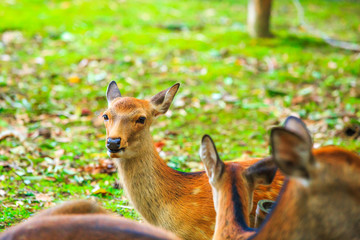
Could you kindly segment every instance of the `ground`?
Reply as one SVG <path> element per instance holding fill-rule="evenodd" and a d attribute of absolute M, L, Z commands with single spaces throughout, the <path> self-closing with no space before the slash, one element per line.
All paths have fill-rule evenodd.
<path fill-rule="evenodd" d="M 129 218 L 140 219 L 116 182 L 117 176 L 105 149 L 105 131 L 100 115 L 107 105 L 105 97 L 106 86 L 112 80 L 117 81 L 123 95 L 141 98 L 148 98 L 177 82 L 182 83 L 179 92 L 167 115 L 158 118 L 152 129 L 153 136 L 161 155 L 171 167 L 187 171 L 202 169 L 198 155 L 199 143 L 203 134 L 211 134 L 223 160 L 266 156 L 269 152 L 269 129 L 279 124 L 290 114 L 298 115 L 306 121 L 315 140 L 315 147 L 331 144 L 340 145 L 356 152 L 360 151 L 359 131 L 360 103 L 360 54 L 331 47 L 299 26 L 296 9 L 291 1 L 279 0 L 274 1 L 272 28 L 275 37 L 271 39 L 251 39 L 246 32 L 246 1 L 185 0 L 179 1 L 155 0 L 105 0 L 99 1 L 77 0 L 72 1 L 50 0 L 5 0 L 0 2 L 0 194 L 0 231 L 30 216 L 37 211 L 69 199 L 95 198 L 107 208 Z M 305 16 L 309 24 L 334 38 L 360 43 L 360 5 L 355 1 L 303 0 Z"/>

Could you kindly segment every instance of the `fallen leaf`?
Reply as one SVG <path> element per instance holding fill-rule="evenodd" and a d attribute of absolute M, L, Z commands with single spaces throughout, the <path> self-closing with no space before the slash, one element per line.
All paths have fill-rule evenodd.
<path fill-rule="evenodd" d="M 2 42 L 6 45 L 10 44 L 11 43 L 20 43 L 24 41 L 24 39 L 23 34 L 19 31 L 7 31 L 2 34 Z"/>
<path fill-rule="evenodd" d="M 166 144 L 162 141 L 158 141 L 160 142 L 155 142 L 154 145 L 157 151 L 160 152 L 165 145 Z"/>
<path fill-rule="evenodd" d="M 93 195 L 100 195 L 104 196 L 108 195 L 112 195 L 112 194 L 105 190 L 106 189 L 100 188 L 95 189 L 97 188 L 95 188 L 92 192 Z"/>
<path fill-rule="evenodd" d="M 5 139 L 9 137 L 13 137 L 17 138 L 21 141 L 24 141 L 25 140 L 25 136 L 18 131 L 14 130 L 7 130 L 0 133 L 0 141 Z"/>
<path fill-rule="evenodd" d="M 68 78 L 68 82 L 71 84 L 75 84 L 79 83 L 81 79 L 76 75 L 72 75 Z"/>
<path fill-rule="evenodd" d="M 40 193 L 39 194 L 35 194 L 35 196 L 36 200 L 41 201 L 52 201 L 53 199 L 52 197 L 46 194 Z"/>
<path fill-rule="evenodd" d="M 39 128 L 38 133 L 39 136 L 43 136 L 46 140 L 47 139 L 51 138 L 51 132 L 50 128 Z"/>
<path fill-rule="evenodd" d="M 112 160 L 108 159 L 100 159 L 99 162 L 99 164 L 93 165 L 89 165 L 79 169 L 80 173 L 81 171 L 85 171 L 92 174 L 104 173 L 111 174 L 117 171 L 116 170 L 116 169 Z"/>
<path fill-rule="evenodd" d="M 83 108 L 81 112 L 81 116 L 87 116 L 91 115 L 92 112 L 90 112 L 92 111 L 86 108 Z"/>
<path fill-rule="evenodd" d="M 0 196 L 3 197 L 6 195 L 6 191 L 5 191 L 1 189 L 0 190 Z"/>

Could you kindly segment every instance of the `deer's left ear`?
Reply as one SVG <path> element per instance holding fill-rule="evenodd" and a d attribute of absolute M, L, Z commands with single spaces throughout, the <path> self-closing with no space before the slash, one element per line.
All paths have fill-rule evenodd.
<path fill-rule="evenodd" d="M 225 164 L 223 162 L 219 157 L 217 150 L 213 141 L 209 135 L 204 135 L 202 139 L 200 151 L 200 157 L 205 166 L 205 170 L 209 178 L 210 183 L 212 184 L 216 184 L 221 177 L 224 171 Z"/>
<path fill-rule="evenodd" d="M 108 86 L 106 93 L 106 95 L 109 106 L 111 102 L 116 98 L 121 97 L 121 94 L 119 89 L 115 81 L 111 81 Z"/>
<path fill-rule="evenodd" d="M 266 158 L 261 160 L 260 160 L 248 168 L 245 173 L 246 178 L 256 186 L 259 184 L 262 184 L 267 185 L 271 184 L 275 176 L 277 169 L 277 168 L 274 162 L 271 158 Z"/>
<path fill-rule="evenodd" d="M 163 114 L 167 112 L 179 88 L 180 84 L 181 83 L 177 83 L 175 84 L 169 88 L 160 92 L 154 96 L 150 99 L 150 103 L 151 103 L 155 111 L 155 115 L 157 116 L 158 115 Z"/>

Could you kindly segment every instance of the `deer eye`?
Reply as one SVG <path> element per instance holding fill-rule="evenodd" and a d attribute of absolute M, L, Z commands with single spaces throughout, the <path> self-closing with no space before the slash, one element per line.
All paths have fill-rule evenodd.
<path fill-rule="evenodd" d="M 101 117 L 103 117 L 105 121 L 109 120 L 109 118 L 107 114 L 105 114 Z"/>
<path fill-rule="evenodd" d="M 146 117 L 142 117 L 144 116 L 140 117 L 139 117 L 136 122 L 137 123 L 139 123 L 144 124 L 146 119 Z"/>

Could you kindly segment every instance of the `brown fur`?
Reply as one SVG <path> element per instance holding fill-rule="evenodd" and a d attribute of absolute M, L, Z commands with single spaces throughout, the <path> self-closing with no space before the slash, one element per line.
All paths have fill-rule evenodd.
<path fill-rule="evenodd" d="M 244 218 L 244 222 L 248 225 L 250 224 L 249 214 L 248 216 L 249 208 L 250 196 L 252 192 L 251 186 L 246 180 L 243 174 L 246 169 L 239 165 L 232 163 L 225 163 L 225 167 L 224 171 L 222 175 L 216 183 L 216 188 L 220 190 L 216 194 L 218 198 L 217 202 L 219 207 L 217 211 L 216 223 L 216 227 L 214 235 L 214 239 L 236 239 L 236 236 L 241 236 L 245 232 L 240 228 L 239 228 L 235 219 L 235 205 L 232 200 L 233 198 L 232 185 L 226 183 L 232 183 L 236 184 L 236 188 L 239 193 L 241 193 L 239 201 L 241 202 L 242 208 L 242 213 Z M 243 240 L 243 235 L 242 238 L 238 238 Z"/>
<path fill-rule="evenodd" d="M 144 240 L 177 239 L 173 234 L 146 224 L 142 224 L 122 218 L 100 214 L 75 215 L 63 215 L 36 217 L 9 229 L 0 235 L 0 240 L 83 240 L 118 240 L 122 239 L 124 240 L 133 239 Z"/>
<path fill-rule="evenodd" d="M 335 147 L 325 147 L 312 152 L 318 167 L 309 173 L 313 178 L 309 184 L 309 187 L 305 187 L 295 179 L 290 179 L 274 210 L 271 214 L 271 218 L 266 222 L 261 230 L 254 239 L 273 239 L 360 239 L 360 170 L 359 166 L 360 162 L 360 157 L 343 149 Z M 276 231 L 272 230 L 276 226 L 282 226 Z"/>
<path fill-rule="evenodd" d="M 41 217 L 59 215 L 81 214 L 110 214 L 107 210 L 103 208 L 94 201 L 86 200 L 75 200 L 73 201 L 69 201 L 54 207 L 48 209 L 41 212 L 37 214 L 33 217 Z"/>
<path fill-rule="evenodd" d="M 94 201 L 84 200 L 76 200 L 67 202 L 45 210 L 39 213 L 22 223 L 10 228 L 0 235 L 0 240 L 15 240 L 19 239 L 26 240 L 71 240 L 95 240 L 104 239 L 108 240 L 115 239 L 177 239 L 173 234 L 147 224 L 142 224 L 122 218 L 116 217 L 103 208 Z"/>
<path fill-rule="evenodd" d="M 291 176 L 302 176 L 289 178 L 274 208 L 258 231 L 247 229 L 234 221 L 234 199 L 228 196 L 232 194 L 229 189 L 235 181 L 237 187 L 245 186 L 243 181 L 237 177 L 241 175 L 242 169 L 237 169 L 238 173 L 233 175 L 234 171 L 227 168 L 221 183 L 213 187 L 219 197 L 218 206 L 217 225 L 214 239 L 265 239 L 269 240 L 318 239 L 350 240 L 360 239 L 360 156 L 338 147 L 330 146 L 310 151 L 305 149 L 311 146 L 311 141 L 303 140 L 310 136 L 303 130 L 304 138 L 298 136 L 290 131 L 279 129 L 291 134 L 279 134 L 279 139 L 284 138 L 281 142 L 272 137 L 273 152 L 282 151 L 282 153 L 274 156 L 278 164 L 288 160 L 294 160 L 295 165 L 284 165 L 287 170 L 291 169 Z M 286 159 L 291 155 L 295 159 Z M 299 150 L 303 145 L 307 147 Z M 242 213 L 246 218 L 246 211 Z M 245 202 L 241 197 L 240 201 Z M 289 144 L 290 139 L 293 143 Z M 296 169 L 300 166 L 300 170 Z"/>
<path fill-rule="evenodd" d="M 136 209 L 144 218 L 148 222 L 173 232 L 178 236 L 184 239 L 212 239 L 215 223 L 215 213 L 212 198 L 211 188 L 204 171 L 189 174 L 173 170 L 159 156 L 154 146 L 150 131 L 150 127 L 156 116 L 166 112 L 177 90 L 178 84 L 159 93 L 149 101 L 126 97 L 119 97 L 110 101 L 109 108 L 103 113 L 108 115 L 109 120 L 104 122 L 108 138 L 121 138 L 120 148 L 126 149 L 119 153 L 109 153 L 110 157 L 114 159 L 118 169 L 118 173 L 127 195 Z M 272 187 L 264 189 L 258 189 L 255 193 L 254 199 L 255 205 L 258 200 L 264 198 L 275 199 L 282 183 L 283 179 L 279 176 Z M 140 116 L 147 117 L 144 124 L 135 123 Z M 245 166 L 246 162 L 236 163 Z"/>

